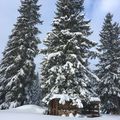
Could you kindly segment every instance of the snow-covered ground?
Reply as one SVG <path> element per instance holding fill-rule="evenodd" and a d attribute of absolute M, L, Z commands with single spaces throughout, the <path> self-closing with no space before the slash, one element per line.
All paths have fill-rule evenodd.
<path fill-rule="evenodd" d="M 63 117 L 51 116 L 45 115 L 26 113 L 21 113 L 7 112 L 0 112 L 0 120 L 120 120 L 120 116 L 116 116 L 108 115 L 110 116 L 106 115 L 101 117 L 93 118 L 84 118 L 86 117 L 82 118 L 78 118 L 70 117 L 72 118 L 68 117 Z"/>
<path fill-rule="evenodd" d="M 36 113 L 41 114 L 43 115 L 45 113 L 46 109 L 46 108 L 41 107 L 34 105 L 26 105 L 19 107 L 10 109 L 8 110 L 4 110 L 8 112 L 8 111 L 11 112 L 26 113 L 32 113 L 33 114 L 35 113 L 38 114 Z"/>
<path fill-rule="evenodd" d="M 71 117 L 62 117 L 56 116 L 42 115 L 45 111 L 45 109 L 34 105 L 27 105 L 13 109 L 0 111 L 0 120 L 120 120 L 120 116 L 110 115 L 102 115 L 101 117 L 91 118 L 83 117 L 79 118 Z"/>

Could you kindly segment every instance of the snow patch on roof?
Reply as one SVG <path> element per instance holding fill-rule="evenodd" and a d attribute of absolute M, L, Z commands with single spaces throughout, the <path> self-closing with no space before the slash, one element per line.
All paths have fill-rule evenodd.
<path fill-rule="evenodd" d="M 65 101 L 70 101 L 70 97 L 66 94 L 55 94 L 51 97 L 51 101 L 53 99 L 60 99 L 59 102 L 61 104 L 65 104 Z"/>
<path fill-rule="evenodd" d="M 90 102 L 100 102 L 100 98 L 96 97 L 91 97 L 90 100 Z"/>

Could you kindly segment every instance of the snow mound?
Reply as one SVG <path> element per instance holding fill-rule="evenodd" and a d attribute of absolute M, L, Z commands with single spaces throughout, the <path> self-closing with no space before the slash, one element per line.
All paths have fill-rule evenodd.
<path fill-rule="evenodd" d="M 6 111 L 12 112 L 12 111 L 16 112 L 27 113 L 33 113 L 44 114 L 45 113 L 47 109 L 36 105 L 24 105 L 16 108 L 12 108 Z"/>

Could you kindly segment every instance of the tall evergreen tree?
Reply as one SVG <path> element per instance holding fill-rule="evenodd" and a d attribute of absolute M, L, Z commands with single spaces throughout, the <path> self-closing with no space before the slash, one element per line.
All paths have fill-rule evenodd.
<path fill-rule="evenodd" d="M 96 45 L 95 44 L 95 43 L 89 40 L 88 37 L 91 33 L 90 29 L 89 24 L 90 21 L 85 21 L 85 17 L 83 13 L 84 12 L 84 8 L 83 6 L 84 0 L 58 0 L 57 5 L 57 9 L 56 16 L 53 22 L 53 27 L 52 32 L 48 33 L 48 37 L 44 40 L 44 44 L 48 47 L 42 51 L 46 56 L 42 64 L 42 80 L 43 84 L 42 85 L 45 96 L 43 100 L 44 102 L 48 103 L 51 98 L 52 98 L 54 94 L 67 94 L 72 100 L 74 104 L 79 105 L 78 100 L 87 100 L 90 95 L 91 91 L 90 84 L 91 78 L 97 79 L 97 77 L 88 70 L 88 58 L 91 57 L 91 56 L 93 52 L 89 49 Z"/>
<path fill-rule="evenodd" d="M 120 29 L 118 24 L 117 23 L 113 23 L 112 19 L 113 15 L 112 15 L 109 13 L 108 13 L 105 18 L 102 30 L 100 34 L 100 45 L 98 48 L 99 52 L 100 50 L 99 60 L 98 69 L 96 70 L 97 74 L 101 80 L 99 84 L 99 91 L 98 89 L 102 102 L 102 106 L 103 112 L 109 113 L 112 112 L 120 112 Z"/>
<path fill-rule="evenodd" d="M 38 26 L 35 25 L 43 23 L 39 20 L 40 15 L 38 12 L 40 7 L 41 6 L 37 5 L 38 0 L 21 0 L 21 6 L 19 10 L 20 15 L 17 19 L 17 23 L 14 25 L 14 29 L 12 30 L 12 34 L 10 35 L 8 43 L 6 48 L 3 54 L 3 58 L 1 63 L 0 66 L 0 109 L 4 109 L 11 108 L 19 106 L 26 104 L 26 100 L 27 102 L 29 98 L 27 95 L 28 90 L 31 83 L 34 78 L 34 73 L 35 67 L 34 58 L 38 53 L 38 49 L 37 45 L 41 42 L 40 41 L 37 36 L 40 32 L 37 27 Z"/>

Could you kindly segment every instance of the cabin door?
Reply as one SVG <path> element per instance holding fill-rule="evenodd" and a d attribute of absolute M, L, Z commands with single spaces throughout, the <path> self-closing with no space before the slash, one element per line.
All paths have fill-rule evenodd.
<path fill-rule="evenodd" d="M 58 115 L 58 101 L 57 100 L 53 100 L 52 103 L 52 115 Z"/>

